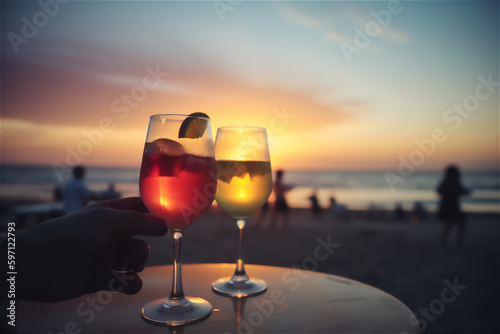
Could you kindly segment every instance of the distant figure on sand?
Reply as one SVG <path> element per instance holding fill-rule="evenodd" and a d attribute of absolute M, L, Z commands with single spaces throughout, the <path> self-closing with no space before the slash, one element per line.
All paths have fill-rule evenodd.
<path fill-rule="evenodd" d="M 335 197 L 331 196 L 330 199 L 330 210 L 332 213 L 334 219 L 339 218 L 343 220 L 347 220 L 348 218 L 348 211 L 346 205 L 341 204 L 336 201 Z"/>
<path fill-rule="evenodd" d="M 116 191 L 114 183 L 110 183 L 108 184 L 108 188 L 106 191 L 102 192 L 100 200 L 113 199 L 115 199 L 120 198 L 121 194 L 120 192 Z"/>
<path fill-rule="evenodd" d="M 421 201 L 416 201 L 414 204 L 413 213 L 412 211 L 411 219 L 412 223 L 416 223 L 424 221 L 427 217 L 427 213 L 425 208 Z"/>
<path fill-rule="evenodd" d="M 62 190 L 59 184 L 57 184 L 54 186 L 53 193 L 53 200 L 56 202 L 58 202 L 62 200 Z"/>
<path fill-rule="evenodd" d="M 64 214 L 68 214 L 73 212 L 87 205 L 88 201 L 94 197 L 94 195 L 86 186 L 84 182 L 85 171 L 84 167 L 80 166 L 73 167 L 73 178 L 66 183 L 63 190 L 62 197 L 63 204 L 64 208 Z"/>
<path fill-rule="evenodd" d="M 437 217 L 444 222 L 444 225 L 441 233 L 440 240 L 441 245 L 445 245 L 452 226 L 456 224 L 458 225 L 458 246 L 462 247 L 464 243 L 465 233 L 465 218 L 460 206 L 460 196 L 470 194 L 470 192 L 462 186 L 460 179 L 460 172 L 457 166 L 451 165 L 445 169 L 444 177 L 437 189 L 437 191 L 440 196 L 440 202 Z"/>
<path fill-rule="evenodd" d="M 395 206 L 394 213 L 394 220 L 400 222 L 405 220 L 406 218 L 406 214 L 403 208 L 401 203 L 397 202 Z"/>
<path fill-rule="evenodd" d="M 276 228 L 278 218 L 281 216 L 283 217 L 283 225 L 285 229 L 289 229 L 289 207 L 285 197 L 285 193 L 289 191 L 293 187 L 283 184 L 283 170 L 277 170 L 276 173 L 276 179 L 273 186 L 273 189 L 275 197 L 274 209 L 273 214 L 271 218 L 270 226 L 271 230 Z"/>
<path fill-rule="evenodd" d="M 264 221 L 267 216 L 269 209 L 269 201 L 266 201 L 266 202 L 258 212 L 255 218 L 252 223 L 254 231 L 255 230 L 260 230 L 262 227 Z"/>
<path fill-rule="evenodd" d="M 315 217 L 319 217 L 321 214 L 322 210 L 319 204 L 319 199 L 318 201 L 317 193 L 316 189 L 313 189 L 311 196 L 308 198 L 311 203 L 311 209 Z"/>

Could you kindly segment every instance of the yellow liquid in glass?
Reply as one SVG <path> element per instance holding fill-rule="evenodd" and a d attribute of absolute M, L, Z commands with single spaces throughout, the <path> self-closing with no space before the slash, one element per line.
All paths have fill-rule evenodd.
<path fill-rule="evenodd" d="M 216 162 L 218 179 L 217 184 L 216 201 L 222 209 L 235 218 L 244 219 L 259 210 L 267 200 L 272 190 L 272 178 L 270 162 L 258 161 L 233 161 L 221 160 Z"/>

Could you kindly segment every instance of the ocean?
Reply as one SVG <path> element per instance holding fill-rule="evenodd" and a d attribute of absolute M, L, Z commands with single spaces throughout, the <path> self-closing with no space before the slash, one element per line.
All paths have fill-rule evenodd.
<path fill-rule="evenodd" d="M 442 177 L 442 171 L 415 171 L 412 175 L 400 179 L 391 187 L 383 171 L 285 171 L 284 182 L 293 187 L 286 195 L 290 207 L 303 208 L 311 207 L 309 198 L 314 190 L 322 207 L 328 208 L 331 196 L 335 198 L 336 202 L 344 205 L 349 209 L 364 210 L 370 208 L 393 210 L 398 202 L 406 210 L 412 210 L 416 202 L 420 202 L 427 211 L 433 212 L 437 209 L 438 197 L 435 190 Z M 52 200 L 54 188 L 61 185 L 55 172 L 51 166 L 0 165 L 0 199 L 15 198 L 46 200 Z M 470 196 L 464 196 L 462 200 L 462 209 L 467 212 L 500 213 L 500 180 L 498 171 L 463 171 L 462 176 L 462 184 L 472 192 Z M 110 183 L 114 183 L 117 190 L 124 196 L 138 196 L 139 168 L 88 167 L 86 174 L 87 187 L 95 191 L 105 191 Z M 70 177 L 66 174 L 65 179 Z"/>

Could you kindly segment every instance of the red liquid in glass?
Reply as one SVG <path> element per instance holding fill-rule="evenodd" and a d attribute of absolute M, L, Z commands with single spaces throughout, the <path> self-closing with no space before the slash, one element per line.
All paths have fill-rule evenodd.
<path fill-rule="evenodd" d="M 142 161 L 140 176 L 140 192 L 142 200 L 153 215 L 165 219 L 167 226 L 177 228 L 185 228 L 198 219 L 211 205 L 215 197 L 217 180 L 215 159 L 211 157 L 202 157 L 186 154 L 178 156 L 171 156 L 163 154 L 148 155 L 144 153 Z"/>

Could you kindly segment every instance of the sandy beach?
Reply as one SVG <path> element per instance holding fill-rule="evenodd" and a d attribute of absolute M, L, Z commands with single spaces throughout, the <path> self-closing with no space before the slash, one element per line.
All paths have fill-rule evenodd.
<path fill-rule="evenodd" d="M 500 311 L 500 232 L 500 216 L 493 214 L 467 214 L 466 244 L 463 249 L 456 248 L 456 230 L 452 231 L 447 247 L 441 247 L 438 243 L 441 224 L 432 217 L 418 223 L 413 223 L 408 219 L 401 221 L 393 221 L 391 212 L 381 212 L 375 218 L 366 212 L 351 212 L 349 220 L 343 220 L 333 216 L 329 210 L 317 217 L 307 209 L 290 209 L 290 229 L 285 230 L 279 223 L 275 231 L 269 228 L 270 214 L 263 220 L 260 228 L 256 228 L 257 215 L 250 218 L 244 231 L 244 256 L 246 263 L 306 269 L 343 276 L 374 286 L 391 294 L 407 305 L 420 320 L 422 333 L 498 333 L 500 329 L 499 315 Z M 195 223 L 186 230 L 183 245 L 183 263 L 231 263 L 235 261 L 237 241 L 237 228 L 234 219 L 214 206 Z M 147 266 L 172 264 L 172 237 L 169 232 L 165 237 L 141 237 L 150 245 L 151 253 Z M 316 259 L 313 252 L 319 245 L 328 245 L 333 253 L 325 259 Z M 28 203 L 10 201 L 2 203 L 3 211 L 2 219 L 13 218 L 13 205 Z M 184 289 L 189 294 L 189 285 Z"/>
<path fill-rule="evenodd" d="M 262 229 L 256 230 L 252 224 L 255 218 L 249 220 L 244 232 L 244 250 L 246 263 L 288 267 L 296 267 L 344 276 L 379 288 L 393 295 L 405 303 L 419 319 L 424 333 L 498 333 L 500 329 L 498 317 L 500 298 L 499 282 L 500 276 L 499 215 L 468 215 L 466 241 L 464 249 L 455 248 L 455 231 L 453 231 L 447 247 L 440 247 L 437 242 L 442 225 L 433 219 L 416 224 L 409 221 L 395 222 L 388 220 L 370 221 L 362 212 L 348 222 L 334 219 L 330 212 L 326 212 L 319 218 L 313 216 L 309 210 L 291 209 L 291 230 L 268 230 L 269 216 Z M 216 208 L 212 209 L 186 231 L 183 246 L 183 262 L 190 263 L 233 262 L 236 254 L 237 230 L 234 220 Z M 144 238 L 151 246 L 151 256 L 147 265 L 170 264 L 172 259 L 172 238 L 170 234 L 159 238 Z M 333 253 L 324 261 L 314 259 L 314 249 L 322 242 L 335 244 Z M 448 302 L 440 302 L 443 290 L 451 285 L 456 287 L 456 296 L 444 294 Z"/>

